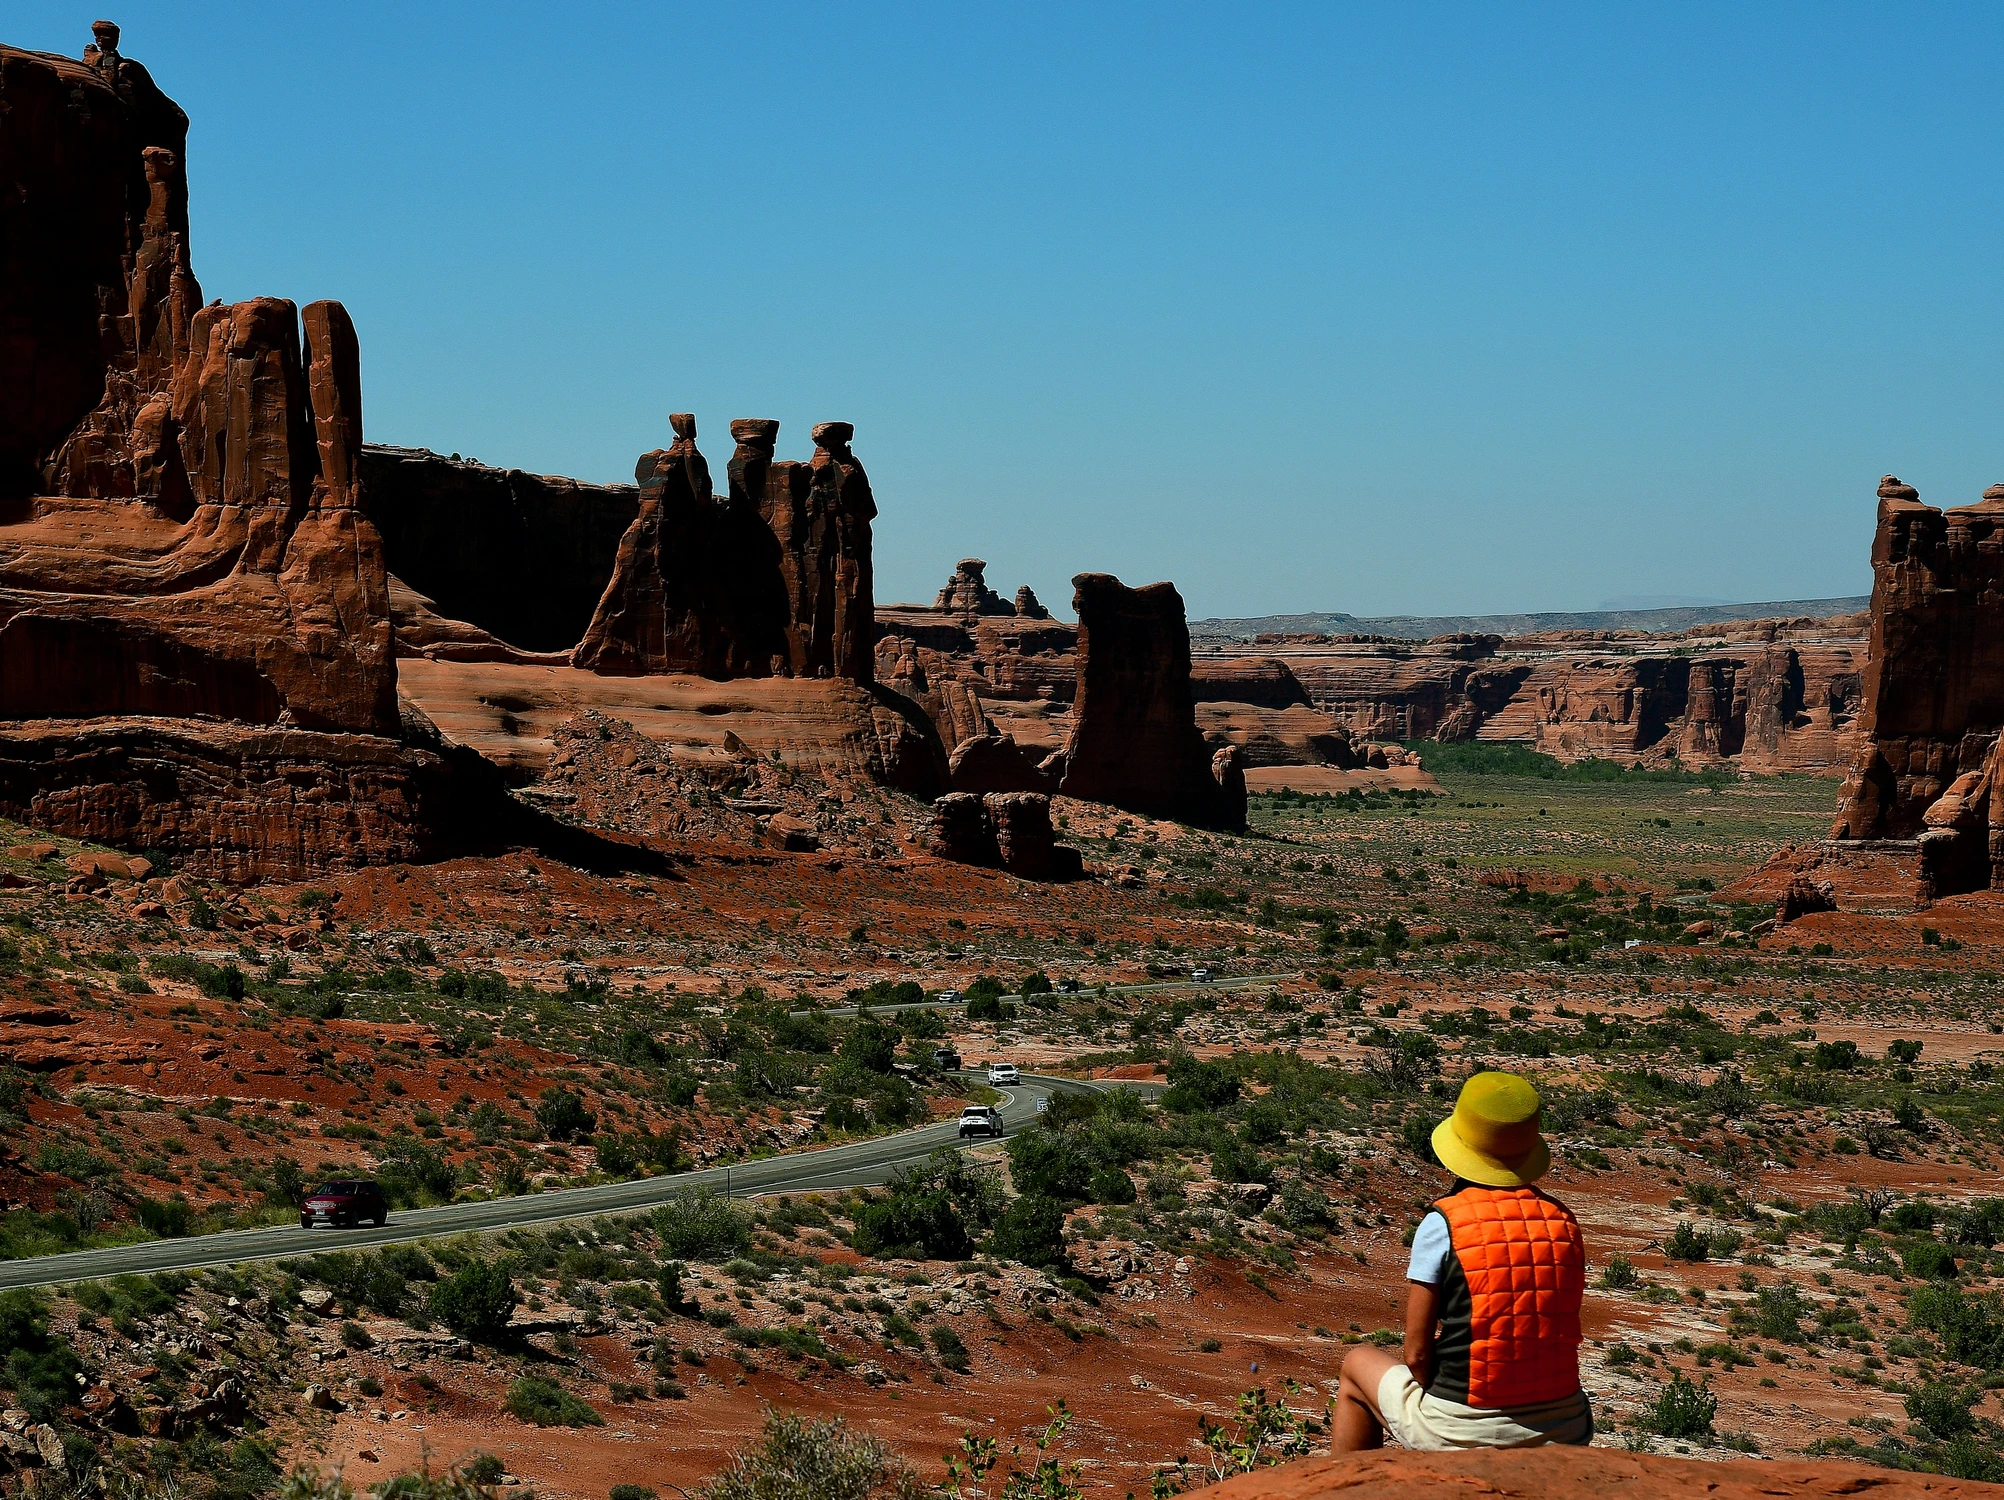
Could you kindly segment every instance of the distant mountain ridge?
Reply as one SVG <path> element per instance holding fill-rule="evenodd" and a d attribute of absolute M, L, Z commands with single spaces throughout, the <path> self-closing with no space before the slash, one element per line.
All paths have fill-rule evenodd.
<path fill-rule="evenodd" d="M 1238 619 L 1214 618 L 1190 622 L 1192 638 L 1249 639 L 1261 634 L 1359 634 L 1418 640 L 1458 633 L 1514 635 L 1563 630 L 1638 630 L 1656 633 L 1683 631 L 1697 626 L 1769 618 L 1806 617 L 1820 618 L 1857 613 L 1870 609 L 1870 596 L 1666 608 L 1431 617 L 1423 616 L 1361 617 L 1339 612 L 1290 614 Z"/>

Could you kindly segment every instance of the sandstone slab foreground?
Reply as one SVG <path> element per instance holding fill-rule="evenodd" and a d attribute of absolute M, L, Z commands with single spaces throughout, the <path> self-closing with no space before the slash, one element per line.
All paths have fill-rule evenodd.
<path fill-rule="evenodd" d="M 1210 1500 L 1422 1500 L 1468 1500 L 1481 1496 L 1525 1497 L 1530 1500 L 1662 1500 L 1688 1496 L 1719 1500 L 1819 1500 L 1823 1497 L 1868 1496 L 1876 1500 L 1996 1500 L 2004 1495 L 2004 1486 L 1834 1462 L 1780 1462 L 1748 1459 L 1716 1462 L 1631 1453 L 1615 1449 L 1550 1447 L 1533 1450 L 1419 1453 L 1395 1450 L 1311 1459 L 1242 1476 L 1198 1493 Z"/>

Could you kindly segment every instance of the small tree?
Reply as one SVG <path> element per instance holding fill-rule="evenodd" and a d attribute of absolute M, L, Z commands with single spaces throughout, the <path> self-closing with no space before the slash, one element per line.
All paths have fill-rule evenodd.
<path fill-rule="evenodd" d="M 596 1118 L 579 1094 L 559 1086 L 552 1086 L 542 1091 L 536 1109 L 537 1121 L 547 1139 L 559 1141 L 578 1140 L 589 1136 L 595 1128 Z"/>
<path fill-rule="evenodd" d="M 1065 1264 L 1064 1232 L 1065 1206 L 1057 1199 L 1041 1194 L 1027 1194 L 1018 1198 L 997 1221 L 987 1248 L 995 1256 L 1039 1268 L 1055 1267 Z"/>
<path fill-rule="evenodd" d="M 769 1411 L 757 1445 L 734 1453 L 726 1467 L 696 1492 L 702 1500 L 792 1500 L 798 1496 L 816 1500 L 919 1500 L 932 1492 L 881 1438 L 852 1430 L 839 1417 L 820 1422 L 796 1413 Z"/>
<path fill-rule="evenodd" d="M 429 1300 L 431 1313 L 457 1334 L 474 1342 L 495 1345 L 504 1339 L 518 1295 L 507 1265 L 502 1260 L 484 1261 L 470 1261 L 432 1287 Z"/>
<path fill-rule="evenodd" d="M 1705 1438 L 1711 1436 L 1719 1400 L 1708 1384 L 1695 1385 L 1681 1372 L 1674 1372 L 1645 1413 L 1645 1425 L 1660 1436 L 1673 1439 Z"/>

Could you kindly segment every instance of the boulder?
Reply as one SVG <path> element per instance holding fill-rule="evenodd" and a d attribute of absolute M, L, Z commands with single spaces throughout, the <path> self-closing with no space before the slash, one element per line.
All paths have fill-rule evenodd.
<path fill-rule="evenodd" d="M 958 791 L 935 800 L 928 848 L 937 857 L 971 865 L 1004 869 L 1022 879 L 1041 881 L 1075 880 L 1083 875 L 1083 862 L 1078 850 L 1056 843 L 1047 796 L 1034 793 L 993 793 L 983 796 Z"/>
<path fill-rule="evenodd" d="M 927 848 L 936 857 L 953 862 L 991 868 L 999 867 L 1001 858 L 994 827 L 982 798 L 972 793 L 953 792 L 934 800 Z"/>
<path fill-rule="evenodd" d="M 949 780 L 954 790 L 974 793 L 1048 791 L 1055 790 L 1055 778 L 1043 769 L 1040 756 L 1034 754 L 1006 734 L 991 732 L 962 740 L 949 757 Z"/>

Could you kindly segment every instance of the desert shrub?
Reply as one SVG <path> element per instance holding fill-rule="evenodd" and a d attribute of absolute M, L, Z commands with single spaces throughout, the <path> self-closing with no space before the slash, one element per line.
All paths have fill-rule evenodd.
<path fill-rule="evenodd" d="M 1612 1290 L 1628 1290 L 1639 1284 L 1640 1278 L 1631 1260 L 1626 1255 L 1614 1254 L 1602 1270 L 1600 1285 L 1604 1288 Z"/>
<path fill-rule="evenodd" d="M 867 1020 L 859 1022 L 842 1041 L 840 1056 L 858 1069 L 875 1074 L 886 1074 L 891 1072 L 900 1035 L 896 1029 Z"/>
<path fill-rule="evenodd" d="M 652 1219 L 664 1255 L 682 1260 L 722 1262 L 750 1249 L 752 1233 L 751 1215 L 743 1206 L 709 1188 L 685 1188 L 655 1210 Z"/>
<path fill-rule="evenodd" d="M 957 1372 L 965 1372 L 969 1367 L 969 1356 L 964 1344 L 954 1329 L 947 1324 L 941 1323 L 933 1326 L 929 1331 L 930 1340 L 943 1365 Z"/>
<path fill-rule="evenodd" d="M 143 1228 L 161 1238 L 178 1238 L 188 1234 L 193 1211 L 185 1197 L 178 1194 L 170 1198 L 159 1200 L 142 1200 L 136 1206 L 136 1214 Z"/>
<path fill-rule="evenodd" d="M 1925 1382 L 1906 1396 L 1905 1405 L 1908 1417 L 1943 1441 L 1975 1430 L 1975 1419 L 1970 1409 L 1981 1392 L 1969 1390 L 1946 1381 L 1936 1380 Z"/>
<path fill-rule="evenodd" d="M 46 1302 L 33 1291 L 13 1290 L 0 1295 L 0 1382 L 14 1392 L 16 1403 L 40 1423 L 57 1419 L 75 1395 L 81 1364 L 68 1341 L 50 1337 Z"/>
<path fill-rule="evenodd" d="M 595 1128 L 596 1118 L 579 1094 L 559 1086 L 552 1086 L 542 1091 L 535 1111 L 538 1124 L 547 1139 L 559 1141 L 578 1140 L 589 1136 Z"/>
<path fill-rule="evenodd" d="M 1956 1283 L 1934 1283 L 1917 1289 L 1908 1302 L 1908 1320 L 1911 1327 L 1937 1335 L 1945 1355 L 1955 1362 L 1989 1370 L 2004 1368 L 2004 1320 L 1993 1297 L 1968 1297 Z"/>
<path fill-rule="evenodd" d="M 1664 1253 L 1667 1258 L 1692 1262 L 1701 1262 L 1707 1260 L 1711 1253 L 1710 1238 L 1687 1220 L 1680 1220 L 1664 1244 Z"/>
<path fill-rule="evenodd" d="M 627 1030 L 620 1037 L 616 1047 L 616 1055 L 620 1061 L 632 1066 L 643 1067 L 659 1067 L 670 1059 L 671 1053 L 661 1042 L 644 1030 L 635 1027 Z"/>
<path fill-rule="evenodd" d="M 1059 1096 L 1043 1128 L 1020 1132 L 1009 1140 L 1006 1150 L 1010 1158 L 1012 1179 L 1020 1192 L 1037 1193 L 1075 1202 L 1087 1199 L 1094 1164 L 1084 1137 L 1065 1128 L 1073 1114 L 1090 1100 L 1075 1102 L 1071 1097 Z"/>
<path fill-rule="evenodd" d="M 880 1438 L 852 1430 L 839 1417 L 820 1422 L 795 1413 L 769 1412 L 757 1444 L 733 1454 L 724 1469 L 696 1491 L 701 1500 L 918 1500 L 930 1491 L 917 1476 Z"/>
<path fill-rule="evenodd" d="M 1063 1264 L 1065 1260 L 1063 1233 L 1065 1211 L 1062 1203 L 1047 1195 L 1027 1194 L 1015 1200 L 996 1222 L 988 1243 L 988 1253 L 1034 1267 L 1045 1268 Z"/>
<path fill-rule="evenodd" d="M 927 1158 L 895 1173 L 885 1196 L 862 1206 L 855 1214 L 855 1248 L 862 1253 L 882 1258 L 963 1259 L 973 1250 L 975 1236 L 994 1222 L 1001 1209 L 1001 1188 L 995 1176 L 952 1148 L 942 1148 Z"/>
<path fill-rule="evenodd" d="M 1850 1071 L 1855 1069 L 1861 1061 L 1860 1049 L 1854 1040 L 1843 1040 L 1817 1042 L 1812 1058 L 1813 1067 L 1821 1071 Z"/>
<path fill-rule="evenodd" d="M 520 1420 L 541 1427 L 561 1426 L 568 1427 L 602 1426 L 604 1420 L 593 1408 L 552 1381 L 538 1376 L 524 1376 L 515 1380 L 509 1388 L 505 1409 Z"/>
<path fill-rule="evenodd" d="M 508 1266 L 501 1260 L 485 1261 L 471 1260 L 433 1286 L 428 1299 L 432 1315 L 457 1334 L 472 1341 L 492 1345 L 503 1341 L 518 1295 Z"/>
<path fill-rule="evenodd" d="M 1088 1184 L 1088 1193 L 1093 1202 L 1104 1205 L 1132 1204 L 1137 1200 L 1137 1192 L 1131 1177 L 1126 1171 L 1109 1165 L 1094 1172 Z"/>
<path fill-rule="evenodd" d="M 1183 1056 L 1171 1063 L 1168 1072 L 1170 1087 L 1161 1098 L 1162 1107 L 1176 1114 L 1223 1108 L 1237 1101 L 1242 1086 L 1238 1074 L 1222 1063 Z"/>
<path fill-rule="evenodd" d="M 1709 1437 L 1712 1433 L 1719 1400 L 1707 1382 L 1701 1385 L 1694 1384 L 1681 1372 L 1675 1372 L 1645 1409 L 1642 1422 L 1648 1429 L 1666 1438 L 1686 1440 Z"/>
<path fill-rule="evenodd" d="M 1901 1255 L 1902 1268 L 1908 1275 L 1928 1280 L 1953 1281 L 1957 1275 L 1957 1261 L 1950 1247 L 1929 1239 L 1907 1247 Z"/>

